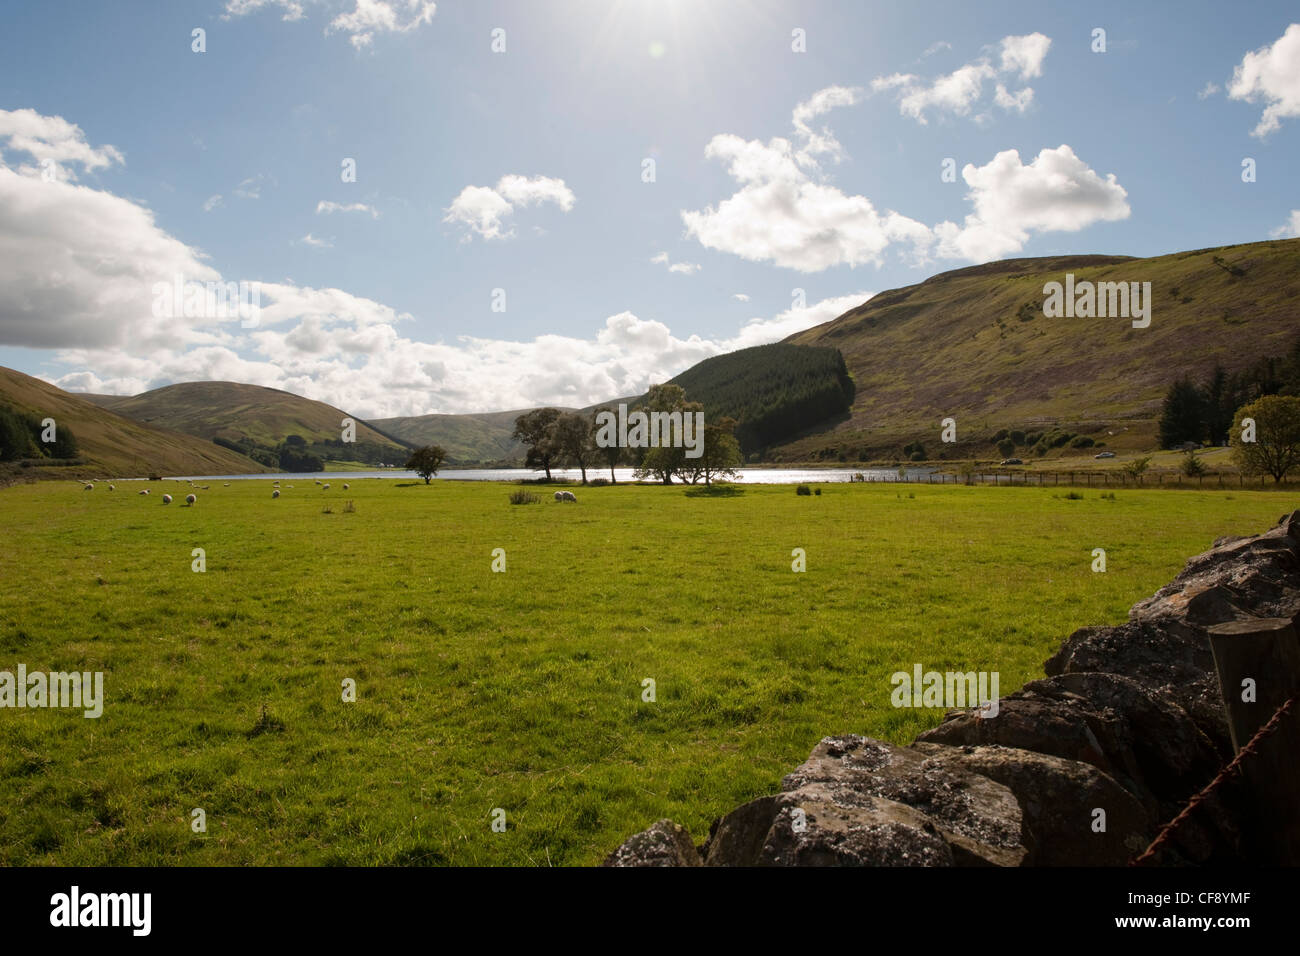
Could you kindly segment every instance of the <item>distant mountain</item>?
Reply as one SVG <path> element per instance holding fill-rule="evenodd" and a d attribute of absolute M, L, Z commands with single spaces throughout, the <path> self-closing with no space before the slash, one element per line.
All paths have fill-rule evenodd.
<path fill-rule="evenodd" d="M 785 446 L 778 457 L 790 461 L 822 458 L 869 459 L 895 452 L 902 442 L 920 438 L 937 447 L 941 418 L 956 418 L 959 439 L 982 440 L 1001 427 L 1067 425 L 1079 433 L 1115 433 L 1110 442 L 1154 448 L 1155 420 L 1168 385 L 1181 374 L 1204 380 L 1217 361 L 1231 372 L 1250 366 L 1262 357 L 1285 354 L 1300 333 L 1300 240 L 1289 239 L 1183 252 L 1156 257 L 1080 256 L 1005 260 L 939 274 L 918 284 L 879 294 L 832 321 L 788 337 L 787 343 L 838 347 L 857 386 L 851 414 Z M 1152 312 L 1149 328 L 1134 328 L 1127 318 L 1051 318 L 1044 316 L 1044 283 L 1065 281 L 1067 272 L 1078 282 L 1151 282 Z"/>
<path fill-rule="evenodd" d="M 471 414 L 444 414 L 376 419 L 371 423 L 387 432 L 415 446 L 437 444 L 448 452 L 448 464 L 490 464 L 523 461 L 524 447 L 511 437 L 516 418 L 530 409 L 512 411 Z"/>
<path fill-rule="evenodd" d="M 44 466 L 25 469 L 14 463 L 4 463 L 0 472 L 11 477 L 147 477 L 151 474 L 170 475 L 236 474 L 265 472 L 266 468 L 244 456 L 193 436 L 132 420 L 21 372 L 0 367 L 0 403 L 40 419 L 53 418 L 57 427 L 72 431 L 83 464 L 66 467 Z"/>
<path fill-rule="evenodd" d="M 297 434 L 311 451 L 325 458 L 402 464 L 409 452 L 404 443 L 333 406 L 277 389 L 239 383 L 210 381 L 173 384 L 134 396 L 86 395 L 82 397 L 105 408 L 144 423 L 157 425 L 213 441 L 249 447 L 251 453 L 275 460 L 271 452 L 292 436 Z M 351 417 L 356 424 L 354 444 L 342 442 L 343 419 Z"/>

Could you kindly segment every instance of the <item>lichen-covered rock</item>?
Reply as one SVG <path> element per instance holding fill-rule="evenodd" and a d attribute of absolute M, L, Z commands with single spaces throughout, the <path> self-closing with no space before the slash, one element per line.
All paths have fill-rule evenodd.
<path fill-rule="evenodd" d="M 607 857 L 603 865 L 609 867 L 648 867 L 701 866 L 701 860 L 687 830 L 669 819 L 662 819 L 647 829 L 631 836 Z"/>
<path fill-rule="evenodd" d="M 918 742 L 912 746 L 942 768 L 956 767 L 988 778 L 1007 787 L 1017 799 L 1022 814 L 1022 839 L 1027 851 L 1025 866 L 1122 866 L 1147 847 L 1153 836 L 1151 819 L 1139 800 L 1093 765 L 1020 749 L 999 746 L 953 747 Z M 1104 818 L 1095 812 L 1103 809 Z"/>
<path fill-rule="evenodd" d="M 1008 788 L 959 767 L 942 767 L 916 752 L 854 734 L 821 740 L 806 762 L 784 778 L 782 794 L 752 801 L 715 824 L 705 851 L 707 865 L 1020 865 L 1022 859 L 1020 807 Z"/>

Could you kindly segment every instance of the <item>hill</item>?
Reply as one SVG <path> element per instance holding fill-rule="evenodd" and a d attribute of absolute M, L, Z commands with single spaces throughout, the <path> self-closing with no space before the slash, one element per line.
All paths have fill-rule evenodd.
<path fill-rule="evenodd" d="M 1006 260 L 939 274 L 916 285 L 882 293 L 831 321 L 787 338 L 791 344 L 834 346 L 842 353 L 858 390 L 849 416 L 786 445 L 773 457 L 779 460 L 845 459 L 864 460 L 897 454 L 901 442 L 919 439 L 938 445 L 941 418 L 956 418 L 959 439 L 984 442 L 998 429 L 1062 427 L 1107 438 L 1112 446 L 1155 447 L 1155 419 L 1168 385 L 1183 373 L 1202 381 L 1219 362 L 1229 371 L 1240 371 L 1264 357 L 1288 353 L 1300 329 L 1300 240 L 1292 239 L 1189 251 L 1148 258 L 1085 256 Z M 1126 318 L 1047 318 L 1043 310 L 1045 282 L 1064 281 L 1067 271 L 1079 282 L 1151 282 L 1152 310 L 1149 328 L 1134 328 Z M 952 457 L 972 453 L 959 445 Z"/>
<path fill-rule="evenodd" d="M 522 461 L 524 447 L 512 438 L 515 419 L 530 409 L 476 414 L 443 414 L 377 419 L 373 423 L 387 432 L 413 445 L 419 446 L 437 444 L 447 451 L 449 464 L 487 464 Z"/>
<path fill-rule="evenodd" d="M 146 477 L 150 476 L 256 473 L 269 470 L 244 456 L 196 437 L 132 420 L 21 372 L 0 367 L 0 403 L 40 419 L 53 418 L 57 426 L 73 433 L 78 449 L 77 464 L 60 466 L 51 463 L 24 468 L 16 463 L 4 463 L 0 477 Z"/>
<path fill-rule="evenodd" d="M 304 452 L 321 458 L 391 464 L 407 457 L 405 444 L 336 407 L 277 389 L 239 383 L 210 381 L 173 384 L 134 396 L 87 395 L 83 398 L 127 417 L 241 449 L 269 464 L 276 464 L 278 451 L 291 436 L 300 436 Z M 356 422 L 355 443 L 342 442 L 342 421 L 350 416 Z"/>

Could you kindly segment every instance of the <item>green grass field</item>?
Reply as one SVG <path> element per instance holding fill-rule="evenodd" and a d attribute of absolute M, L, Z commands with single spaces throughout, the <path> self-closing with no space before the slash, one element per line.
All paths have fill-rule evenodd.
<path fill-rule="evenodd" d="M 578 502 L 511 505 L 506 483 L 357 480 L 346 493 L 336 478 L 328 492 L 300 479 L 273 501 L 269 481 L 215 482 L 192 509 L 159 499 L 190 490 L 173 482 L 108 486 L 49 482 L 0 490 L 0 670 L 104 670 L 106 703 L 97 721 L 70 710 L 0 709 L 0 864 L 594 864 L 631 833 L 667 815 L 703 840 L 710 820 L 749 798 L 772 791 L 823 735 L 855 731 L 902 743 L 941 719 L 941 711 L 891 708 L 889 675 L 897 670 L 999 670 L 1003 695 L 1041 674 L 1041 664 L 1076 626 L 1117 622 L 1220 534 L 1260 532 L 1297 504 L 1293 493 L 1130 491 L 1069 501 L 1065 489 L 830 484 L 819 497 L 798 497 L 790 486 L 748 486 L 725 498 L 676 487 L 577 488 Z M 1092 548 L 1107 549 L 1108 573 L 1091 572 Z M 806 548 L 808 572 L 791 573 L 792 548 Z M 207 834 L 190 832 L 191 809 L 206 811 Z M 206 550 L 206 573 L 192 572 L 192 548 Z M 343 679 L 356 680 L 358 701 L 341 701 Z M 506 550 L 506 573 L 492 573 L 493 549 Z M 493 808 L 506 811 L 506 832 L 491 831 Z M 642 679 L 656 681 L 656 702 L 642 702 Z"/>

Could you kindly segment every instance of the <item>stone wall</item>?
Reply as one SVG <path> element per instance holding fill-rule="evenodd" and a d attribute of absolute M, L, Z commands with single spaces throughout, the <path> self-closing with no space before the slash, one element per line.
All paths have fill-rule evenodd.
<path fill-rule="evenodd" d="M 1297 510 L 1263 535 L 1218 540 L 1155 595 L 1134 605 L 1125 624 L 1076 630 L 1045 664 L 1046 676 L 1001 699 L 996 717 L 951 710 L 942 723 L 903 748 L 855 734 L 825 738 L 783 782 L 780 793 L 752 800 L 714 822 L 703 845 L 696 846 L 685 829 L 666 819 L 629 838 L 607 858 L 605 866 L 708 865 L 1124 865 L 1147 848 L 1156 835 L 1232 758 L 1227 719 L 1206 628 L 1236 619 L 1300 617 L 1300 515 Z M 1215 790 L 1161 848 L 1152 862 L 1169 866 L 1251 862 L 1243 831 L 1248 795 L 1235 777 Z M 1099 809 L 1105 812 L 1105 831 L 1096 828 Z"/>

